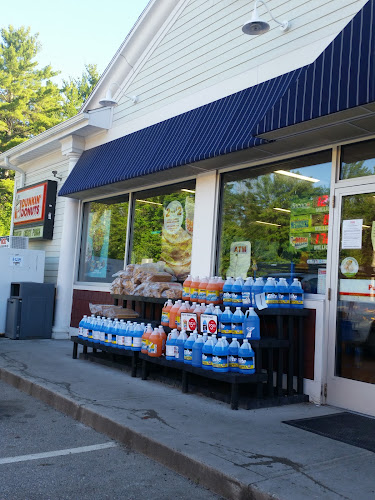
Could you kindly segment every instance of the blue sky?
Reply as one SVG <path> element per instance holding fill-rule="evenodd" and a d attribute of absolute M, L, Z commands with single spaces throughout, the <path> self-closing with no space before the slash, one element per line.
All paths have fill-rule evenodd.
<path fill-rule="evenodd" d="M 48 0 L 19 0 L 7 3 L 1 11 L 1 28 L 7 28 L 10 24 L 17 28 L 22 25 L 30 26 L 32 34 L 39 33 L 39 40 L 42 45 L 42 50 L 36 58 L 42 67 L 50 63 L 54 70 L 61 70 L 61 75 L 56 79 L 56 83 L 60 83 L 62 79 L 81 76 L 85 64 L 97 64 L 100 73 L 102 73 L 129 31 L 147 4 L 149 0 L 111 0 L 109 3 L 97 0 L 66 0 L 59 2 Z"/>

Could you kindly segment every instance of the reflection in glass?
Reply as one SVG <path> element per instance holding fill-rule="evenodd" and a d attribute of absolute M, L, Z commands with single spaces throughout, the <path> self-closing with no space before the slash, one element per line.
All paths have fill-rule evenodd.
<path fill-rule="evenodd" d="M 261 276 L 285 277 L 289 280 L 297 276 L 302 282 L 304 290 L 309 293 L 325 293 L 325 273 L 327 254 L 329 215 L 329 204 L 331 165 L 331 152 L 322 152 L 315 155 L 299 158 L 261 169 L 249 169 L 227 173 L 223 177 L 222 213 L 221 224 L 219 265 L 219 273 L 224 276 L 232 272 L 231 251 L 234 242 L 249 242 L 251 255 L 249 268 L 243 271 L 244 275 Z"/>
<path fill-rule="evenodd" d="M 371 140 L 341 147 L 341 161 L 340 180 L 375 175 L 375 141 Z"/>
<path fill-rule="evenodd" d="M 369 383 L 375 383 L 375 193 L 344 196 L 342 203 L 340 247 L 338 277 L 337 337 L 336 344 L 336 376 Z"/>
<path fill-rule="evenodd" d="M 110 282 L 113 280 L 112 275 L 124 267 L 124 260 L 128 211 L 128 194 L 120 198 L 101 200 L 84 204 L 84 218 L 80 260 L 79 273 L 79 281 L 94 282 Z"/>
<path fill-rule="evenodd" d="M 140 192 L 135 194 L 135 209 L 134 214 L 131 259 L 131 263 L 136 264 L 164 262 L 168 271 L 175 275 L 182 282 L 190 272 L 195 199 L 195 182 L 187 183 Z"/>

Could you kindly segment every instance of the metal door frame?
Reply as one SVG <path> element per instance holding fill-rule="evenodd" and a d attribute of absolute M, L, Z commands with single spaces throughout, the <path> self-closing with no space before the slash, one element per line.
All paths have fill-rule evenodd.
<path fill-rule="evenodd" d="M 375 193 L 375 183 L 371 175 L 371 183 L 369 178 L 352 179 L 351 180 L 351 185 L 344 186 L 341 182 L 336 184 L 334 192 L 335 205 L 333 211 L 333 221 L 330 241 L 332 242 L 330 251 L 329 266 L 326 273 L 329 277 L 330 299 L 328 310 L 327 366 L 326 379 L 326 402 L 328 404 L 375 416 L 375 384 L 371 384 L 344 378 L 335 375 L 336 351 L 336 329 L 337 309 L 338 287 L 338 274 L 340 243 L 341 217 L 342 203 L 343 197 L 358 194 Z"/>

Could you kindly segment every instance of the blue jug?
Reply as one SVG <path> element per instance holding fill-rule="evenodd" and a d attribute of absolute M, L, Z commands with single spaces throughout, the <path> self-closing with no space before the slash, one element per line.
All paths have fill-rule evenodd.
<path fill-rule="evenodd" d="M 248 311 L 246 311 L 244 321 L 244 337 L 252 340 L 256 340 L 260 339 L 260 321 L 259 317 L 255 311 L 253 307 L 250 307 Z"/>
<path fill-rule="evenodd" d="M 239 349 L 238 354 L 238 364 L 239 372 L 242 373 L 251 374 L 255 373 L 255 355 L 253 350 L 248 340 L 249 339 L 244 339 L 243 343 Z"/>

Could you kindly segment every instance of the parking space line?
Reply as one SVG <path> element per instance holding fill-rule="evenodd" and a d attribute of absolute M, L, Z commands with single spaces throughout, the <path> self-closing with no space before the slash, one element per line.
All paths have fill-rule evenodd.
<path fill-rule="evenodd" d="M 33 454 L 10 457 L 0 458 L 0 465 L 33 460 L 62 456 L 73 454 L 77 454 L 101 450 L 111 448 L 117 447 L 119 445 L 116 443 L 111 441 L 111 442 L 88 446 L 59 450 L 49 452 Z"/>

